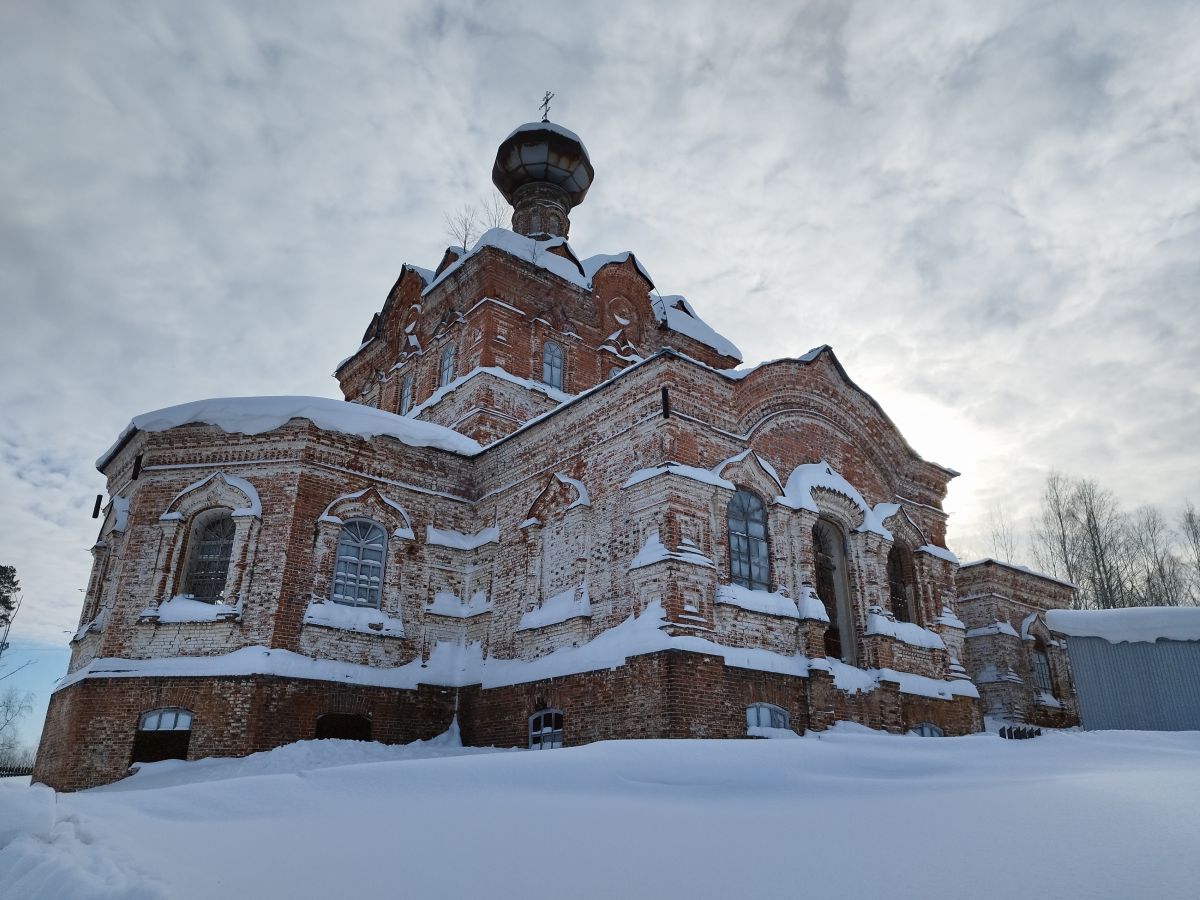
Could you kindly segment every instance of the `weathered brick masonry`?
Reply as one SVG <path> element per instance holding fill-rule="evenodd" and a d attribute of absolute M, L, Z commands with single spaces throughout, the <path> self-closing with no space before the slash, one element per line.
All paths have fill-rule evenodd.
<path fill-rule="evenodd" d="M 491 230 L 472 251 L 450 248 L 435 272 L 406 265 L 358 348 L 335 372 L 347 402 L 278 398 L 200 409 L 180 406 L 140 419 L 100 461 L 110 494 L 66 683 L 53 697 L 34 776 L 58 788 L 74 789 L 123 777 L 130 764 L 143 715 L 163 708 L 190 712 L 189 757 L 245 754 L 316 735 L 322 715 L 358 716 L 376 740 L 406 741 L 443 732 L 455 714 L 468 743 L 526 746 L 531 715 L 559 710 L 564 745 L 611 738 L 745 737 L 748 709 L 760 703 L 795 733 L 846 718 L 893 731 L 934 724 L 950 735 L 979 730 L 983 710 L 965 670 L 1028 673 L 1032 664 L 968 631 L 993 615 L 1017 622 L 1015 608 L 1037 607 L 1041 581 L 999 606 L 979 596 L 965 624 L 958 563 L 945 547 L 947 486 L 956 472 L 919 458 L 876 402 L 853 383 L 828 346 L 739 373 L 737 349 L 710 329 L 681 297 L 662 296 L 632 253 L 580 259 L 566 242 L 570 211 L 587 190 L 555 173 L 524 191 L 526 170 L 499 178 L 513 192 L 518 232 Z M 497 164 L 549 141 L 563 171 L 591 178 L 583 147 L 551 125 L 520 128 L 500 148 Z M 1019 702 L 999 676 L 989 689 L 1008 713 L 1052 717 L 1049 702 Z M 1049 647 L 1054 678 L 1068 678 L 1056 647 L 1036 623 L 1024 629 Z M 1069 719 L 1069 685 L 1056 695 Z"/>

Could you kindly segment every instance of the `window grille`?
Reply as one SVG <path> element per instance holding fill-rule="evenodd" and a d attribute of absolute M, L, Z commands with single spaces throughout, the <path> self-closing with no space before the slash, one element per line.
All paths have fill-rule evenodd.
<path fill-rule="evenodd" d="M 553 341 L 547 341 L 543 347 L 542 368 L 542 381 L 552 387 L 561 389 L 563 382 L 563 352 L 561 346 Z"/>
<path fill-rule="evenodd" d="M 1031 651 L 1031 672 L 1034 685 L 1039 690 L 1053 695 L 1053 683 L 1048 656 L 1041 648 Z"/>
<path fill-rule="evenodd" d="M 529 728 L 528 732 L 529 744 L 529 749 L 550 749 L 561 748 L 563 744 L 563 714 L 561 710 L 553 709 L 548 709 L 537 712 L 529 718 Z"/>
<path fill-rule="evenodd" d="M 380 605 L 384 555 L 386 548 L 386 537 L 381 527 L 369 521 L 352 521 L 343 526 L 339 537 L 333 589 L 331 599 L 335 602 L 351 605 L 376 607 Z"/>
<path fill-rule="evenodd" d="M 751 704 L 746 709 L 746 719 L 748 729 L 756 727 L 786 729 L 790 729 L 790 714 L 785 710 L 772 704 L 762 703 Z"/>
<path fill-rule="evenodd" d="M 399 407 L 399 415 L 406 415 L 410 410 L 412 406 L 412 393 L 413 377 L 411 373 L 404 376 L 401 383 Z"/>
<path fill-rule="evenodd" d="M 907 582 L 901 548 L 894 545 L 889 552 L 887 559 L 887 572 L 890 590 L 891 606 L 893 615 L 896 620 L 902 622 L 913 622 L 909 597 L 910 587 Z"/>
<path fill-rule="evenodd" d="M 730 558 L 730 578 L 736 584 L 754 590 L 769 590 L 769 563 L 765 511 L 762 501 L 755 495 L 740 489 L 734 495 L 729 505 L 727 515 Z"/>
<path fill-rule="evenodd" d="M 449 343 L 442 350 L 439 362 L 439 377 L 438 381 L 439 387 L 445 386 L 451 382 L 454 378 L 455 366 L 455 347 L 453 343 Z"/>
<path fill-rule="evenodd" d="M 185 592 L 204 602 L 215 602 L 223 597 L 227 579 L 235 530 L 233 519 L 227 512 L 200 526 L 195 533 L 188 576 L 185 585 Z"/>

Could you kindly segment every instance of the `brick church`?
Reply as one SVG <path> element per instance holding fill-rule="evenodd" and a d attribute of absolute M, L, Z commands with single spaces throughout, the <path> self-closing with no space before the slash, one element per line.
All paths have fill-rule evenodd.
<path fill-rule="evenodd" d="M 1065 653 L 1043 622 L 1045 609 L 1070 604 L 1070 586 L 994 560 L 961 567 L 946 546 L 943 500 L 954 471 L 919 457 L 876 402 L 852 381 L 828 345 L 746 370 L 735 345 L 708 326 L 683 296 L 663 293 L 634 253 L 580 256 L 568 241 L 571 212 L 589 192 L 595 171 L 579 137 L 547 121 L 520 126 L 499 145 L 491 178 L 514 209 L 511 230 L 488 230 L 471 249 L 451 247 L 433 270 L 405 264 L 357 349 L 335 370 L 344 398 L 246 397 L 198 401 L 137 416 L 98 461 L 109 491 L 68 673 L 52 696 L 34 777 L 58 789 L 78 789 L 122 778 L 134 761 L 246 754 L 317 736 L 405 742 L 459 728 L 464 743 L 546 749 L 614 738 L 785 737 L 848 719 L 895 732 L 957 735 L 981 730 L 985 713 L 1054 725 L 1074 721 L 1074 701 Z"/>

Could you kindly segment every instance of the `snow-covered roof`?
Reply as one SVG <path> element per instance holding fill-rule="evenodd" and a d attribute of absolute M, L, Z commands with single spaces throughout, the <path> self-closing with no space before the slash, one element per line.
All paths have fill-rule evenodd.
<path fill-rule="evenodd" d="M 776 502 L 794 509 L 804 509 L 814 512 L 820 511 L 811 491 L 818 488 L 835 492 L 849 499 L 863 513 L 863 521 L 857 530 L 861 532 L 874 532 L 891 541 L 893 536 L 883 523 L 900 509 L 898 504 L 881 502 L 872 507 L 854 487 L 825 460 L 818 463 L 802 464 L 796 467 L 789 476 L 783 495 L 776 498 Z"/>
<path fill-rule="evenodd" d="M 555 388 L 542 382 L 515 376 L 499 366 L 479 366 L 440 387 L 426 399 L 409 410 L 405 417 L 414 418 L 436 405 L 447 396 L 453 393 L 476 377 L 487 375 L 518 386 L 541 393 L 557 403 L 563 403 L 571 399 L 574 395 Z"/>
<path fill-rule="evenodd" d="M 1053 631 L 1072 637 L 1099 637 L 1111 643 L 1130 642 L 1154 642 L 1161 639 L 1180 641 L 1200 641 L 1200 607 L 1141 607 L 1107 610 L 1047 610 L 1046 615 L 1047 626 Z"/>
<path fill-rule="evenodd" d="M 549 131 L 560 135 L 578 143 L 586 155 L 587 151 L 578 135 L 562 126 L 549 121 L 537 121 L 523 124 L 512 131 L 505 139 L 506 140 L 520 133 L 539 131 Z"/>
<path fill-rule="evenodd" d="M 960 570 L 987 565 L 995 565 L 1014 570 L 1060 584 L 1074 589 L 1076 585 L 1070 582 L 1033 569 L 1027 566 L 1012 563 L 992 558 L 982 558 L 961 564 Z"/>
<path fill-rule="evenodd" d="M 619 264 L 631 259 L 640 273 L 653 288 L 653 280 L 638 258 L 630 250 L 615 254 L 597 254 L 581 260 L 581 265 L 587 278 L 591 281 L 599 270 L 608 264 Z"/>
<path fill-rule="evenodd" d="M 257 434 L 274 430 L 295 418 L 307 419 L 320 429 L 368 438 L 385 435 L 413 447 L 429 447 L 463 455 L 474 455 L 482 449 L 476 441 L 446 427 L 397 415 L 361 404 L 325 398 L 302 396 L 210 398 L 152 411 L 134 417 L 115 442 L 97 459 L 96 466 L 102 469 L 136 431 L 159 432 L 190 424 L 210 424 L 230 433 Z"/>
<path fill-rule="evenodd" d="M 565 247 L 570 249 L 565 238 L 554 238 L 539 240 L 502 228 L 491 228 L 480 237 L 472 248 L 443 270 L 423 291 L 424 296 L 464 265 L 465 261 L 487 248 L 494 248 L 545 270 L 585 290 L 590 290 L 591 282 L 576 262 L 549 251 L 553 248 Z"/>
<path fill-rule="evenodd" d="M 740 362 L 743 358 L 740 350 L 729 340 L 718 333 L 700 318 L 685 298 L 679 295 L 656 296 L 651 303 L 654 313 L 660 324 L 665 324 L 667 328 L 685 335 L 715 350 L 721 354 L 735 359 Z"/>

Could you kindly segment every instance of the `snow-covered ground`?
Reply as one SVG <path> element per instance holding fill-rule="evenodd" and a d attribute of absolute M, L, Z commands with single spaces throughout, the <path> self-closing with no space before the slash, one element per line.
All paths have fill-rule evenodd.
<path fill-rule="evenodd" d="M 1005 741 L 992 734 L 947 739 L 890 736 L 847 725 L 795 741 L 615 741 L 545 753 L 461 748 L 451 736 L 403 748 L 332 741 L 300 743 L 243 759 L 158 763 L 117 785 L 72 795 L 0 780 L 0 896 L 7 898 L 173 898 L 528 898 L 932 898 L 1196 898 L 1200 891 L 1200 733 L 1050 733 L 1033 740 Z"/>

